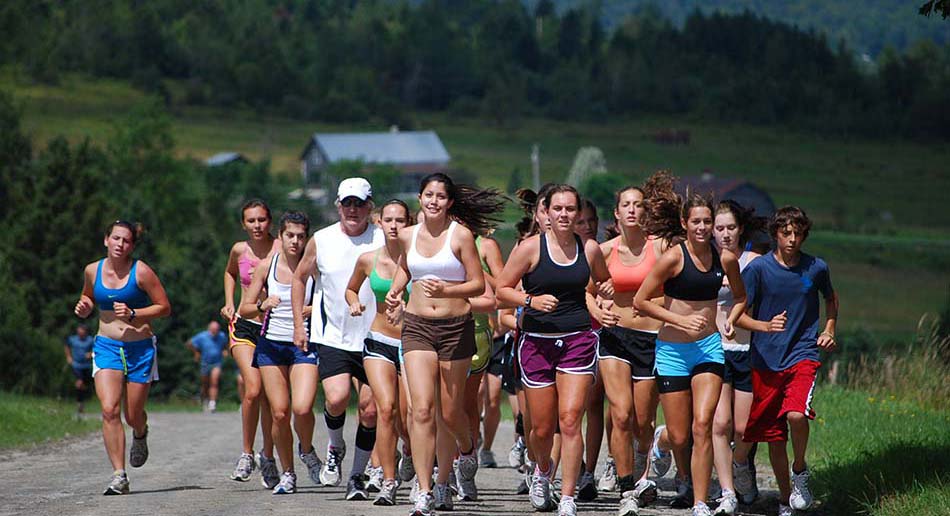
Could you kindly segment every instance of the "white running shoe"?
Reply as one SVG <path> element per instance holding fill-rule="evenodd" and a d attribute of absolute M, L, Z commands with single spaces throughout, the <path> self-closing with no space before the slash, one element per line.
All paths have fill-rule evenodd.
<path fill-rule="evenodd" d="M 147 442 L 148 432 L 148 427 L 146 424 L 145 433 L 140 437 L 136 437 L 134 430 L 130 454 L 129 464 L 133 467 L 140 467 L 145 464 L 149 456 L 149 451 Z"/>
<path fill-rule="evenodd" d="M 478 470 L 479 464 L 474 454 L 467 456 L 463 455 L 458 458 L 456 469 L 457 469 L 458 493 L 457 493 L 462 501 L 477 501 L 478 495 L 475 479 Z"/>
<path fill-rule="evenodd" d="M 248 481 L 252 472 L 256 469 L 256 465 L 253 454 L 242 453 L 238 461 L 234 470 L 230 476 L 230 479 L 237 481 L 244 482 Z"/>
<path fill-rule="evenodd" d="M 618 516 L 638 516 L 640 511 L 640 507 L 635 491 L 631 490 L 623 493 L 619 503 Z"/>
<path fill-rule="evenodd" d="M 723 490 L 722 495 L 718 500 L 718 505 L 714 513 L 717 516 L 732 516 L 735 514 L 738 507 L 738 500 L 736 495 L 734 492 L 727 490 Z"/>
<path fill-rule="evenodd" d="M 665 425 L 661 425 L 655 429 L 653 443 L 651 449 L 652 461 L 652 470 L 656 477 L 664 477 L 672 465 L 672 453 L 669 451 L 662 451 L 659 446 L 659 438 L 661 433 L 666 427 Z"/>
<path fill-rule="evenodd" d="M 384 480 L 383 477 L 383 471 L 382 467 L 375 467 L 367 466 L 368 474 L 368 480 L 366 483 L 366 489 L 368 493 L 377 493 L 381 491 L 381 487 Z"/>
<path fill-rule="evenodd" d="M 497 468 L 497 463 L 492 450 L 486 449 L 482 449 L 479 453 L 479 462 L 481 467 L 490 469 Z"/>
<path fill-rule="evenodd" d="M 595 478 L 592 472 L 584 470 L 579 478 L 576 489 L 577 494 L 576 498 L 581 501 L 588 502 L 597 499 L 598 493 L 595 483 Z"/>
<path fill-rule="evenodd" d="M 108 485 L 102 495 L 120 495 L 129 494 L 130 490 L 130 485 L 126 472 L 115 472 L 112 476 Z"/>
<path fill-rule="evenodd" d="M 795 515 L 793 510 L 790 506 L 783 504 L 780 503 L 779 506 L 778 516 L 791 516 Z"/>
<path fill-rule="evenodd" d="M 422 492 L 424 493 L 419 493 L 414 503 L 414 507 L 409 512 L 410 516 L 435 516 L 435 502 L 433 494 L 430 492 Z"/>
<path fill-rule="evenodd" d="M 710 508 L 703 502 L 697 502 L 692 508 L 692 516 L 712 516 Z"/>
<path fill-rule="evenodd" d="M 550 479 L 542 475 L 536 470 L 533 476 L 529 495 L 532 506 L 538 511 L 549 511 L 552 507 L 551 484 Z"/>
<path fill-rule="evenodd" d="M 813 496 L 808 485 L 810 474 L 807 468 L 800 473 L 796 474 L 793 471 L 792 478 L 792 488 L 789 500 L 789 504 L 791 508 L 796 510 L 805 511 L 809 509 L 813 502 Z"/>
<path fill-rule="evenodd" d="M 347 488 L 345 498 L 348 501 L 359 501 L 368 499 L 368 494 L 365 487 L 364 478 L 364 474 L 357 474 L 350 477 L 347 484 Z"/>
<path fill-rule="evenodd" d="M 268 458 L 259 453 L 258 458 L 258 462 L 260 466 L 261 480 L 263 486 L 268 489 L 273 489 L 280 481 L 280 474 L 277 467 L 276 458 Z"/>
<path fill-rule="evenodd" d="M 383 480 L 380 486 L 379 492 L 373 504 L 377 506 L 391 506 L 396 505 L 396 495 L 399 484 L 397 480 L 393 479 Z"/>
<path fill-rule="evenodd" d="M 415 475 L 413 460 L 412 456 L 403 453 L 398 463 L 398 470 L 397 477 L 403 482 L 409 482 Z"/>
<path fill-rule="evenodd" d="M 733 469 L 734 483 L 738 497 L 746 504 L 752 504 L 759 495 L 755 475 L 755 471 L 751 464 L 739 464 L 733 463 Z"/>
<path fill-rule="evenodd" d="M 658 489 L 655 481 L 647 479 L 641 479 L 636 482 L 633 492 L 641 507 L 648 505 L 656 501 L 658 497 Z"/>
<path fill-rule="evenodd" d="M 558 511 L 558 516 L 577 516 L 577 508 L 573 498 L 564 498 L 559 502 Z"/>
<path fill-rule="evenodd" d="M 614 491 L 617 486 L 617 475 L 615 461 L 611 456 L 608 456 L 606 462 L 604 472 L 598 483 L 598 489 L 603 492 Z"/>
<path fill-rule="evenodd" d="M 525 459 L 526 445 L 523 438 L 519 436 L 513 444 L 509 451 L 508 458 L 509 465 L 513 468 L 520 468 L 525 465 L 526 457 Z"/>
<path fill-rule="evenodd" d="M 320 473 L 323 467 L 323 463 L 316 453 L 315 449 L 311 445 L 311 450 L 306 453 L 301 452 L 299 443 L 298 446 L 298 454 L 307 467 L 309 477 L 313 484 L 319 486 L 321 483 Z"/>
<path fill-rule="evenodd" d="M 420 493 L 420 486 L 418 478 L 414 478 L 410 491 L 409 498 L 410 503 L 416 503 L 418 497 Z"/>
<path fill-rule="evenodd" d="M 288 471 L 281 474 L 279 483 L 274 487 L 272 492 L 274 495 L 291 494 L 296 493 L 296 477 L 295 473 Z"/>
<path fill-rule="evenodd" d="M 452 511 L 454 506 L 453 497 L 448 484 L 441 484 L 437 483 L 434 488 L 433 494 L 434 496 L 434 508 L 437 510 Z"/>
<path fill-rule="evenodd" d="M 346 449 L 345 445 L 338 449 L 328 444 L 327 451 L 327 459 L 319 473 L 319 477 L 320 483 L 324 486 L 339 486 L 342 478 L 341 472 L 342 466 L 346 453 Z"/>

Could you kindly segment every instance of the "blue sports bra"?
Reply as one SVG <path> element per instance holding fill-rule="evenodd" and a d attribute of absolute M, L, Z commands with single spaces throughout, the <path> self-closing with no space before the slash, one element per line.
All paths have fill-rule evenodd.
<path fill-rule="evenodd" d="M 111 289 L 104 286 L 101 280 L 103 259 L 99 261 L 93 293 L 96 302 L 100 311 L 105 310 L 113 310 L 113 302 L 119 302 L 127 304 L 129 308 L 138 309 L 150 306 L 151 301 L 146 292 L 139 288 L 136 278 L 137 260 L 133 261 L 126 284 L 122 287 L 117 289 Z"/>

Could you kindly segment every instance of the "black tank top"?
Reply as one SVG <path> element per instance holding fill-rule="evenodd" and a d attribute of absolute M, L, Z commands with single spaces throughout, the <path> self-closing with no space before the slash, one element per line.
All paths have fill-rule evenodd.
<path fill-rule="evenodd" d="M 702 272 L 696 267 L 684 241 L 680 245 L 683 255 L 683 268 L 679 274 L 667 280 L 664 284 L 664 293 L 671 298 L 689 301 L 702 301 L 717 300 L 719 290 L 723 283 L 724 271 L 721 264 L 720 256 L 714 246 L 710 246 L 712 254 L 712 266 L 708 272 Z"/>
<path fill-rule="evenodd" d="M 573 263 L 566 265 L 556 264 L 550 256 L 544 232 L 540 236 L 540 255 L 538 264 L 534 270 L 525 274 L 521 280 L 526 293 L 532 296 L 550 294 L 558 299 L 558 304 L 554 311 L 545 313 L 529 307 L 525 309 L 522 325 L 523 331 L 543 333 L 562 333 L 587 330 L 591 329 L 591 318 L 586 306 L 586 288 L 590 278 L 590 269 L 580 237 L 574 235 L 577 248 L 576 258 Z"/>

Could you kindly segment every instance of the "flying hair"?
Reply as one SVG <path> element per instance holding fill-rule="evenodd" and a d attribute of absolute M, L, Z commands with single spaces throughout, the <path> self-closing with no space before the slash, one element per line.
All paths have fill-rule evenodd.
<path fill-rule="evenodd" d="M 440 182 L 444 184 L 449 198 L 454 202 L 448 211 L 448 215 L 470 229 L 473 233 L 481 235 L 487 234 L 502 222 L 500 214 L 509 198 L 494 188 L 480 189 L 469 185 L 457 184 L 445 173 L 433 173 L 422 179 L 419 192 L 420 196 L 427 185 L 432 182 Z"/>

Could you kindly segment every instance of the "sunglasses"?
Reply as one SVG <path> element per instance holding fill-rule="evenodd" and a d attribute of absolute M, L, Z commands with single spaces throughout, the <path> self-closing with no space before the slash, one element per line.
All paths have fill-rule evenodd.
<path fill-rule="evenodd" d="M 355 197 L 348 197 L 340 201 L 341 206 L 348 208 L 352 207 L 361 208 L 367 205 L 367 201 L 359 199 Z"/>

